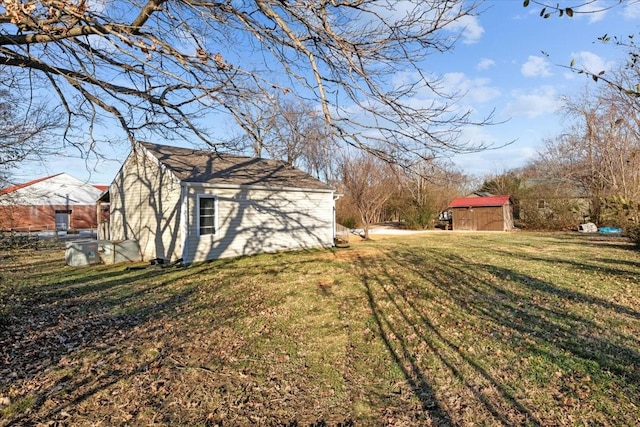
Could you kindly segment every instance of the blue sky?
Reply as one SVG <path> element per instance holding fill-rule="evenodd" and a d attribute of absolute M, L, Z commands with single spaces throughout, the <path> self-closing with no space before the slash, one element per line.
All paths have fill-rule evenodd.
<path fill-rule="evenodd" d="M 470 132 L 469 137 L 482 139 L 497 145 L 513 141 L 511 145 L 498 149 L 459 157 L 454 160 L 466 173 L 482 175 L 496 173 L 522 165 L 533 156 L 546 138 L 551 138 L 560 133 L 565 119 L 561 111 L 561 96 L 581 92 L 589 85 L 596 85 L 593 81 L 557 65 L 569 65 L 573 58 L 576 67 L 583 66 L 592 71 L 610 70 L 625 60 L 625 51 L 611 45 L 604 45 L 596 40 L 605 34 L 623 36 L 637 32 L 640 21 L 640 4 L 636 1 L 630 1 L 604 12 L 585 14 L 575 14 L 573 18 L 553 16 L 545 20 L 539 16 L 541 7 L 533 4 L 523 9 L 521 0 L 504 0 L 485 3 L 486 11 L 479 16 L 472 27 L 472 35 L 459 44 L 449 60 L 437 69 L 443 73 L 454 73 L 459 85 L 469 88 L 469 105 L 481 112 L 495 108 L 496 120 L 506 122 Z M 590 8 L 598 10 L 618 2 L 613 0 L 590 3 Z M 560 3 L 568 7 L 571 2 Z"/>
<path fill-rule="evenodd" d="M 498 0 L 481 3 L 479 16 L 460 23 L 461 37 L 454 50 L 440 55 L 431 55 L 423 66 L 424 70 L 442 75 L 444 84 L 453 89 L 462 89 L 466 94 L 461 105 L 472 110 L 480 117 L 494 110 L 496 125 L 466 130 L 463 136 L 474 142 L 482 141 L 498 146 L 514 141 L 510 146 L 457 157 L 453 160 L 464 173 L 480 176 L 496 173 L 522 165 L 532 158 L 545 139 L 556 135 L 563 129 L 560 96 L 582 92 L 587 85 L 596 85 L 592 81 L 556 65 L 568 65 L 573 58 L 577 66 L 584 66 L 593 71 L 610 70 L 625 60 L 625 52 L 612 45 L 603 45 L 596 40 L 605 34 L 624 37 L 639 31 L 640 17 L 640 1 L 632 0 L 604 12 L 584 14 L 576 13 L 573 18 L 554 16 L 546 20 L 539 17 L 540 7 L 533 4 L 526 8 L 522 7 L 522 0 Z M 128 151 L 128 144 L 124 139 L 121 145 L 105 152 L 109 159 L 85 161 L 71 152 L 47 159 L 46 163 L 27 164 L 15 173 L 15 181 L 23 181 L 60 172 L 66 172 L 93 183 L 110 184 Z M 218 125 L 221 135 L 238 134 L 231 117 L 211 117 Z M 601 9 L 616 3 L 618 0 L 599 0 L 588 5 L 593 9 Z M 572 2 L 563 1 L 561 5 L 570 6 Z"/>

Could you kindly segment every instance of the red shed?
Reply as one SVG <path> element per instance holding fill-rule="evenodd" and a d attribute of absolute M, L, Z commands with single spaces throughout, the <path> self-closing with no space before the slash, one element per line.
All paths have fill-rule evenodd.
<path fill-rule="evenodd" d="M 510 197 L 509 195 L 500 195 L 496 196 L 457 198 L 450 202 L 449 207 L 452 211 L 452 230 L 496 231 L 508 231 L 513 229 L 513 209 Z"/>

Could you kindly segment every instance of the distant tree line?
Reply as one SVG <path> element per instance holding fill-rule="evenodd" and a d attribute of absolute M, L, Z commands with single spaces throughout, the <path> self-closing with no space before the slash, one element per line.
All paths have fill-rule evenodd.
<path fill-rule="evenodd" d="M 279 158 L 335 185 L 342 195 L 337 204 L 337 221 L 351 228 L 362 227 L 366 239 L 371 223 L 396 222 L 408 228 L 420 229 L 436 227 L 439 216 L 453 198 L 466 195 L 474 191 L 510 195 L 514 203 L 514 212 L 517 227 L 535 230 L 575 230 L 580 223 L 590 221 L 599 225 L 621 227 L 630 236 L 640 241 L 640 92 L 639 53 L 632 34 L 625 38 L 605 35 L 597 41 L 616 45 L 627 50 L 627 62 L 614 72 L 594 71 L 576 68 L 573 63 L 562 66 L 587 77 L 589 86 L 581 93 L 575 93 L 563 98 L 564 112 L 569 120 L 560 134 L 545 141 L 534 159 L 522 167 L 503 171 L 478 180 L 465 174 L 433 155 L 415 156 L 412 164 L 394 162 L 395 157 L 387 145 L 378 149 L 373 144 L 362 151 L 342 150 L 330 139 L 335 136 L 326 130 L 321 115 L 308 104 L 281 100 L 282 96 L 274 95 L 269 102 L 249 102 L 234 116 L 246 134 L 240 138 L 245 148 L 250 147 L 254 154 Z M 576 13 L 595 13 L 578 7 L 534 1 L 541 7 L 541 17 L 571 17 Z"/>
<path fill-rule="evenodd" d="M 564 98 L 564 111 L 570 120 L 560 134 L 546 141 L 533 160 L 523 167 L 496 174 L 483 182 L 482 189 L 490 192 L 511 194 L 514 200 L 520 226 L 533 229 L 574 229 L 578 222 L 590 221 L 599 226 L 610 226 L 621 227 L 632 237 L 637 235 L 640 222 L 640 111 L 636 98 L 610 85 L 602 85 Z"/>
<path fill-rule="evenodd" d="M 565 127 L 559 134 L 543 142 L 534 158 L 522 167 L 502 171 L 480 180 L 480 185 L 472 186 L 473 179 L 454 169 L 444 167 L 433 161 L 424 161 L 411 171 L 394 169 L 393 165 L 375 164 L 376 160 L 363 157 L 342 162 L 342 173 L 345 196 L 339 201 L 338 217 L 343 223 L 364 226 L 368 223 L 398 221 L 411 228 L 427 228 L 436 226 L 438 215 L 454 197 L 474 191 L 510 195 L 514 203 L 514 213 L 517 228 L 534 230 L 575 230 L 581 223 L 592 222 L 599 226 L 620 227 L 628 235 L 640 243 L 640 98 L 611 84 L 591 84 L 583 90 L 563 98 L 563 112 L 567 118 Z M 638 80 L 637 68 L 627 65 L 608 76 L 611 81 L 626 82 Z M 368 182 L 368 194 L 355 184 L 358 172 L 363 175 L 360 182 Z M 389 197 L 375 198 L 370 194 L 376 191 Z M 369 203 L 369 207 L 360 205 L 359 198 Z M 372 205 L 375 199 L 379 201 L 374 209 Z M 359 213 L 368 210 L 367 216 Z"/>
<path fill-rule="evenodd" d="M 371 224 L 391 222 L 408 229 L 430 229 L 439 225 L 439 216 L 447 207 L 451 200 L 470 191 L 470 178 L 450 165 L 435 161 L 423 161 L 409 170 L 383 161 L 369 154 L 361 154 L 356 157 L 344 156 L 341 160 L 339 189 L 343 195 L 337 202 L 337 222 L 351 228 L 362 227 L 365 240 L 369 237 L 368 231 Z"/>

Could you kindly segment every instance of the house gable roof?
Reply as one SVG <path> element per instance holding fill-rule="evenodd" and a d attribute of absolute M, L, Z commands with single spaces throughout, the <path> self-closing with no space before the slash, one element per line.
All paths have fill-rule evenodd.
<path fill-rule="evenodd" d="M 170 146 L 145 142 L 138 143 L 151 155 L 167 168 L 182 182 L 228 185 L 310 189 L 317 190 L 333 190 L 331 187 L 310 175 L 279 160 L 245 157 L 193 149 Z"/>
<path fill-rule="evenodd" d="M 70 206 L 79 205 L 93 205 L 99 196 L 101 191 L 93 185 L 65 173 L 58 174 L 36 179 L 25 183 L 12 186 L 5 189 L 0 193 L 0 205 L 66 205 Z"/>
<path fill-rule="evenodd" d="M 23 188 L 25 188 L 46 180 L 50 179 L 59 175 L 61 175 L 61 173 L 53 175 L 39 178 L 23 183 L 14 185 L 0 190 L 0 195 L 12 193 Z"/>
<path fill-rule="evenodd" d="M 502 206 L 509 203 L 510 199 L 510 195 L 496 195 L 498 196 L 478 197 L 473 197 L 457 198 L 450 202 L 449 206 L 450 208 L 467 207 L 493 207 Z"/>

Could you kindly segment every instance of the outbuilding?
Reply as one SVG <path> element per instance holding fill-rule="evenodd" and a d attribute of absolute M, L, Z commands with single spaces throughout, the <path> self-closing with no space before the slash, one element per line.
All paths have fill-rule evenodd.
<path fill-rule="evenodd" d="M 452 212 L 452 230 L 458 230 L 489 231 L 508 231 L 514 229 L 513 214 L 513 206 L 509 195 L 494 195 L 483 197 L 471 197 L 457 198 L 450 202 L 449 207 Z"/>
<path fill-rule="evenodd" d="M 307 248 L 329 247 L 333 245 L 335 233 L 335 190 L 317 179 L 279 160 L 255 158 L 142 142 L 138 142 L 128 156 L 107 192 L 99 200 L 110 203 L 109 232 L 111 240 L 138 240 L 143 260 L 181 261 L 186 264 L 194 262 L 244 255 Z"/>
<path fill-rule="evenodd" d="M 96 201 L 105 186 L 96 186 L 76 178 L 66 173 L 61 173 L 41 178 L 0 190 L 0 229 L 19 231 L 63 230 L 78 229 L 93 229 L 97 227 Z"/>

